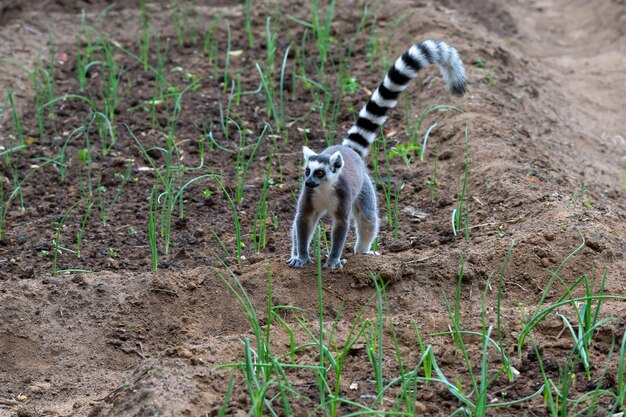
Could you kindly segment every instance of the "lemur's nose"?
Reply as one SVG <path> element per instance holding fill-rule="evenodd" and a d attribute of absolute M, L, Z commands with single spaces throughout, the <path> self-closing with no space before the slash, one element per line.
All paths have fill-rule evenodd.
<path fill-rule="evenodd" d="M 314 188 L 318 186 L 319 184 L 314 181 L 310 180 L 306 180 L 305 182 L 305 186 L 308 188 Z"/>

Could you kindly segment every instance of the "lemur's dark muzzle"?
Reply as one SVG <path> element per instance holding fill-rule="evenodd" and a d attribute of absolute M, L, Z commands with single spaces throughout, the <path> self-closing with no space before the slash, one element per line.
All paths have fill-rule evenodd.
<path fill-rule="evenodd" d="M 313 178 L 308 178 L 305 182 L 305 186 L 308 188 L 314 188 L 320 185 L 320 182 L 317 180 Z"/>

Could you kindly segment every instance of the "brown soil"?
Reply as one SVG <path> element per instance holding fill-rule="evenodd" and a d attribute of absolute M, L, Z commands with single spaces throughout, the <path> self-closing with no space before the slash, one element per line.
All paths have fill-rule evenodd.
<path fill-rule="evenodd" d="M 490 401 L 512 400 L 533 394 L 541 384 L 540 370 L 529 343 L 519 359 L 513 351 L 525 315 L 534 310 L 555 268 L 586 239 L 584 247 L 566 263 L 545 302 L 553 304 L 582 273 L 600 279 L 607 270 L 606 294 L 625 295 L 626 177 L 626 3 L 615 0 L 474 1 L 417 2 L 390 0 L 373 9 L 380 39 L 391 37 L 389 59 L 418 39 L 440 38 L 457 47 L 467 66 L 469 93 L 463 98 L 449 98 L 436 70 L 428 69 L 407 89 L 414 114 L 441 103 L 459 106 L 465 113 L 433 113 L 425 124 L 437 123 L 424 162 L 414 160 L 408 167 L 399 159 L 392 159 L 391 174 L 405 183 L 399 197 L 399 238 L 394 239 L 380 189 L 380 256 L 349 255 L 345 269 L 322 274 L 325 321 L 338 319 L 335 340 L 345 340 L 355 319 L 374 294 L 371 272 L 387 281 L 388 309 L 404 359 L 414 364 L 418 358 L 413 323 L 417 323 L 450 381 L 468 377 L 460 355 L 448 337 L 425 335 L 450 329 L 442 293 L 454 299 L 461 257 L 466 261 L 461 292 L 461 322 L 466 329 L 480 330 L 481 300 L 488 278 L 493 275 L 487 301 L 488 324 L 495 324 L 497 279 L 512 241 L 516 244 L 504 272 L 502 308 L 506 343 L 521 375 L 513 384 L 499 378 L 490 389 Z M 148 198 L 156 177 L 124 124 L 147 146 L 164 146 L 163 135 L 153 128 L 142 101 L 151 99 L 155 78 L 127 54 L 115 53 L 122 68 L 117 141 L 106 158 L 97 150 L 91 167 L 110 213 L 103 224 L 96 200 L 88 219 L 80 258 L 65 250 L 58 255 L 58 269 L 88 269 L 91 273 L 52 275 L 55 225 L 80 197 L 85 170 L 78 162 L 85 135 L 67 145 L 67 178 L 63 182 L 58 166 L 46 165 L 23 184 L 24 210 L 14 199 L 5 218 L 6 234 L 0 242 L 0 416 L 82 416 L 215 415 L 222 404 L 231 372 L 217 366 L 241 360 L 244 338 L 252 336 L 246 315 L 214 271 L 226 272 L 214 254 L 221 251 L 214 234 L 232 251 L 235 243 L 232 210 L 214 180 L 201 180 L 186 187 L 184 219 L 175 218 L 169 255 L 159 246 L 159 272 L 152 272 L 148 239 Z M 138 54 L 139 11 L 132 1 L 107 8 L 109 1 L 53 0 L 31 4 L 12 0 L 0 2 L 0 98 L 12 89 L 28 147 L 19 153 L 16 166 L 19 179 L 59 152 L 60 144 L 88 117 L 87 105 L 75 99 L 56 103 L 40 139 L 34 110 L 32 80 L 27 76 L 38 56 L 49 65 L 49 30 L 53 35 L 57 59 L 67 53 L 66 62 L 55 65 L 56 94 L 84 94 L 97 98 L 103 74 L 96 65 L 89 73 L 88 91 L 80 93 L 75 62 L 76 38 L 83 8 L 90 24 L 128 50 Z M 326 144 L 318 114 L 311 113 L 312 89 L 299 88 L 287 98 L 288 130 L 261 145 L 248 174 L 243 201 L 238 207 L 245 247 L 243 261 L 226 258 L 262 318 L 267 308 L 267 276 L 271 275 L 273 304 L 300 307 L 301 313 L 284 313 L 283 319 L 298 329 L 297 317 L 317 326 L 317 278 L 313 266 L 293 271 L 284 264 L 290 249 L 289 231 L 298 184 L 302 128 L 309 128 L 309 146 L 320 151 Z M 187 87 L 186 72 L 199 76 L 199 88 L 184 95 L 176 136 L 186 167 L 199 166 L 204 126 L 219 126 L 220 109 L 229 98 L 202 51 L 202 42 L 178 44 L 167 1 L 147 3 L 153 29 L 169 40 L 164 72 L 173 85 Z M 242 6 L 219 0 L 194 6 L 191 15 L 204 29 L 219 12 L 220 69 L 226 54 L 226 21 L 232 29 L 232 50 L 244 51 L 231 59 L 232 71 L 241 71 L 241 90 L 255 91 L 260 81 L 254 63 L 265 59 L 265 16 L 281 9 L 303 20 L 310 14 L 304 2 L 291 0 L 254 9 L 255 48 L 248 47 Z M 573 397 L 592 390 L 604 369 L 613 338 L 620 341 L 626 324 L 626 304 L 607 300 L 600 316 L 617 318 L 597 331 L 592 348 L 592 380 L 577 368 Z M 362 86 L 342 102 L 336 135 L 348 129 L 356 110 L 379 81 L 384 68 L 368 65 L 368 30 L 357 38 L 349 70 Z M 556 379 L 572 350 L 572 339 L 559 318 L 551 314 L 534 332 L 548 375 Z M 343 396 L 364 404 L 375 390 L 368 354 L 360 342 L 345 364 Z M 270 151 L 275 155 L 268 202 L 278 224 L 268 228 L 268 246 L 255 255 L 250 235 Z M 451 233 L 450 218 L 465 169 L 465 127 L 469 134 L 469 243 Z M 250 93 L 233 110 L 237 120 L 258 137 L 267 119 L 263 95 Z M 450 415 L 460 404 L 441 386 L 423 386 L 417 398 L 428 415 Z M 308 415 L 318 403 L 314 375 L 300 371 L 290 376 L 302 398 L 294 403 L 295 415 Z M 335 37 L 353 37 L 363 9 L 355 4 L 338 6 L 333 29 Z M 204 164 L 223 176 L 226 186 L 235 187 L 235 155 L 215 150 L 204 154 Z M 82 202 L 65 218 L 60 243 L 72 249 L 87 209 Z M 279 63 L 292 38 L 300 40 L 304 29 L 286 18 L 277 39 Z M 240 375 L 227 411 L 231 415 L 245 415 L 250 407 Z M 408 141 L 403 109 L 396 109 L 384 129 L 402 144 Z M 503 415 L 548 415 L 540 396 L 517 407 L 508 407 Z M 389 327 L 385 335 L 384 378 L 392 378 L 398 374 Z M 0 145 L 9 148 L 14 123 L 7 107 L 0 125 Z M 271 343 L 276 355 L 289 352 L 289 336 L 276 325 Z M 14 168 L 0 165 L 6 200 L 13 187 Z M 432 202 L 426 182 L 436 160 L 439 187 Z M 234 150 L 239 139 L 216 130 L 215 140 Z M 615 390 L 616 366 L 613 354 L 605 384 Z M 113 205 L 115 194 L 130 163 L 131 177 Z M 471 356 L 480 357 L 480 339 L 467 339 Z M 298 353 L 299 363 L 315 363 L 315 351 Z M 315 63 L 317 49 L 311 40 L 306 46 L 308 58 Z M 167 122 L 167 109 L 159 106 L 156 117 L 161 126 Z M 309 340 L 302 330 L 295 334 L 299 344 Z M 339 57 L 335 42 L 328 62 Z M 397 28 L 391 22 L 409 11 Z M 157 151 L 150 154 L 161 165 L 165 163 Z M 364 316 L 374 319 L 373 307 Z M 341 415 L 356 410 L 346 406 Z"/>

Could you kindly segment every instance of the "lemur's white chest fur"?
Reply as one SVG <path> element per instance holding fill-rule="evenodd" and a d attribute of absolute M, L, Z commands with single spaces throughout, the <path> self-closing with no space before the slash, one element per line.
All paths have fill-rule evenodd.
<path fill-rule="evenodd" d="M 315 209 L 323 215 L 327 213 L 331 213 L 335 212 L 338 206 L 339 202 L 335 188 L 335 184 L 325 183 L 313 190 L 314 196 L 312 202 Z"/>

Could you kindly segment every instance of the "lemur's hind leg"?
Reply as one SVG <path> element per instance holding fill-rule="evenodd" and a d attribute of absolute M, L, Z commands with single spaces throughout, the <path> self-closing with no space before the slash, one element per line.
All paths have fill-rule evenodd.
<path fill-rule="evenodd" d="M 355 223 L 357 239 L 356 244 L 354 249 L 355 253 L 371 253 L 371 246 L 377 235 L 379 226 L 376 197 L 374 188 L 370 179 L 367 178 L 357 199 L 354 204 L 353 212 Z"/>

